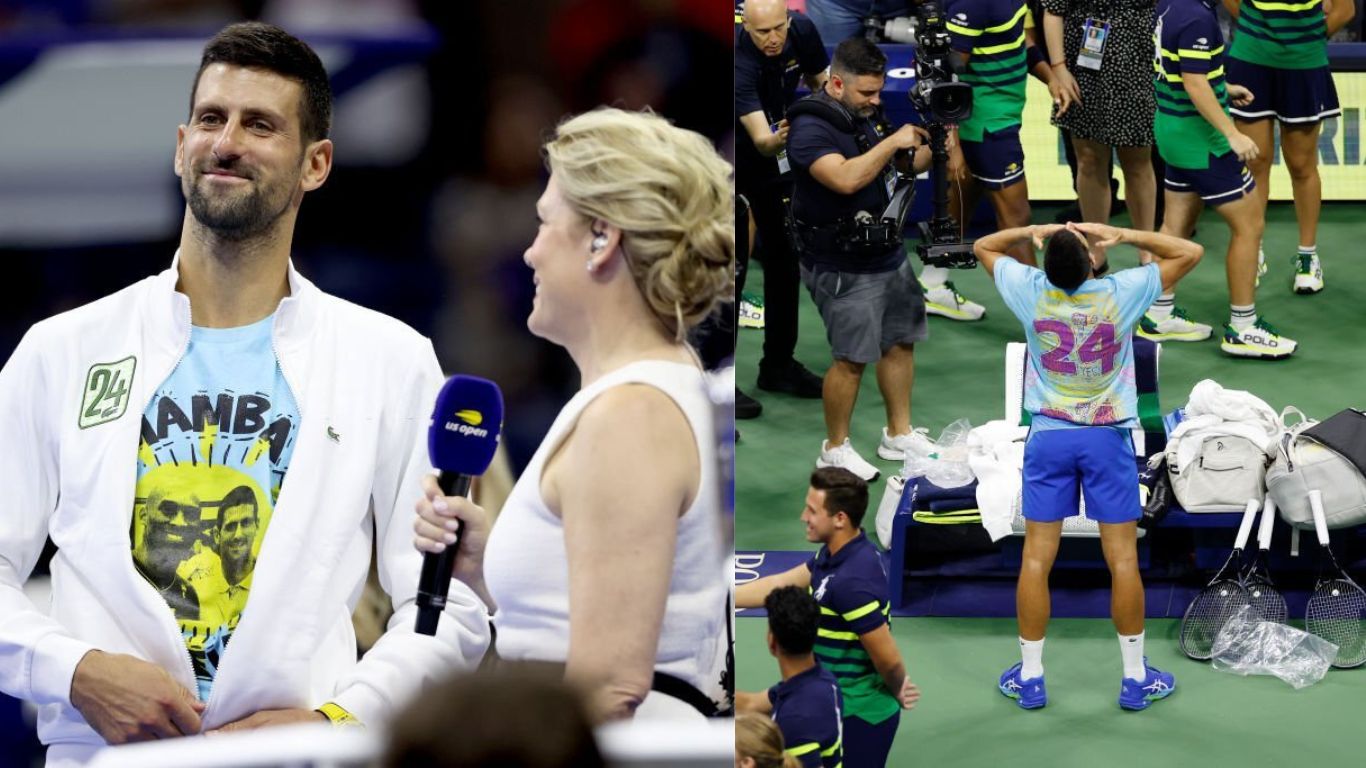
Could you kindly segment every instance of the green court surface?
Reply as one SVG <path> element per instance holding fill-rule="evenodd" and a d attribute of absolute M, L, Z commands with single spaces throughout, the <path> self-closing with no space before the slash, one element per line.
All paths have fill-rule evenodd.
<path fill-rule="evenodd" d="M 922 696 L 916 708 L 903 714 L 887 766 L 1074 768 L 1231 767 L 1240 768 L 1362 764 L 1358 733 L 1366 708 L 1366 670 L 1331 670 L 1321 682 L 1301 690 L 1268 676 L 1240 677 L 1182 657 L 1176 649 L 1176 621 L 1149 621 L 1147 646 L 1150 663 L 1176 675 L 1176 691 L 1143 712 L 1123 712 L 1117 704 L 1121 668 L 1117 641 L 1109 622 L 1093 620 L 1057 620 L 1051 625 L 1043 656 L 1050 703 L 1043 709 L 1025 712 L 996 690 L 999 673 L 1018 659 L 1013 619 L 893 618 L 894 635 Z M 777 663 L 766 653 L 764 620 L 744 617 L 737 622 L 738 688 L 758 691 L 777 681 Z"/>
<path fill-rule="evenodd" d="M 1023 712 L 995 690 L 1000 671 L 1018 659 L 1013 619 L 893 618 L 894 636 L 924 697 L 918 709 L 904 716 L 889 766 L 1186 766 L 1284 766 L 1333 757 L 1341 764 L 1364 764 L 1366 759 L 1353 754 L 1354 730 L 1366 719 L 1366 670 L 1331 671 L 1324 681 L 1300 692 L 1271 677 L 1241 678 L 1180 657 L 1174 620 L 1148 621 L 1148 651 L 1152 663 L 1177 674 L 1177 693 L 1143 713 L 1125 713 L 1116 706 L 1121 665 L 1113 626 L 1106 620 L 1056 620 L 1050 627 L 1045 657 L 1051 702 L 1042 712 Z M 1221 353 L 1217 338 L 1229 312 L 1224 264 L 1229 231 L 1217 214 L 1205 211 L 1195 238 L 1207 249 L 1203 262 L 1179 285 L 1177 302 L 1195 319 L 1215 326 L 1215 336 L 1206 342 L 1165 344 L 1160 363 L 1160 396 L 1163 413 L 1184 404 L 1194 383 L 1209 377 L 1227 388 L 1249 390 L 1278 410 L 1293 404 L 1313 418 L 1325 418 L 1347 406 L 1366 406 L 1366 273 L 1360 258 L 1366 231 L 1366 204 L 1324 205 L 1319 241 L 1327 288 L 1319 295 L 1295 296 L 1289 289 L 1297 235 L 1292 208 L 1281 204 L 1270 209 L 1264 244 L 1270 269 L 1258 292 L 1258 312 L 1301 345 L 1294 357 L 1281 361 L 1236 360 Z M 736 550 L 809 550 L 797 518 L 824 433 L 821 403 L 760 391 L 754 385 L 763 333 L 744 329 L 737 354 L 737 382 L 765 406 L 761 418 L 738 422 Z M 987 307 L 986 319 L 973 324 L 930 317 L 930 339 L 917 345 L 911 421 L 934 437 L 954 419 L 965 417 L 975 426 L 1003 416 L 1004 344 L 1024 339 L 1022 330 L 980 268 L 951 275 L 962 293 Z M 739 688 L 750 691 L 776 683 L 778 672 L 764 645 L 764 621 L 742 615 L 738 623 Z M 885 418 L 871 365 L 865 375 L 851 429 L 855 447 L 887 475 L 900 467 L 874 454 Z M 829 350 L 820 318 L 803 288 L 797 358 L 818 374 L 828 366 Z M 1137 265 L 1137 252 L 1122 245 L 1111 256 L 1114 269 Z M 745 292 L 761 292 L 762 269 L 752 267 Z M 1034 221 L 1051 222 L 1055 207 L 1035 206 Z M 883 489 L 879 480 L 870 500 L 874 509 Z"/>

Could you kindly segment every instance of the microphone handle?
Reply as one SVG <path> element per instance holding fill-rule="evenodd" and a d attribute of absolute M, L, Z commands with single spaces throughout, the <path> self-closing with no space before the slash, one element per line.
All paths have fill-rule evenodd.
<path fill-rule="evenodd" d="M 448 545 L 440 554 L 425 553 L 417 593 L 418 614 L 415 628 L 417 633 L 431 636 L 435 635 L 439 619 L 445 606 L 451 580 L 451 574 L 459 544 L 457 531 L 457 542 Z M 467 474 L 438 472 L 438 484 L 445 496 L 468 497 L 473 477 Z"/>

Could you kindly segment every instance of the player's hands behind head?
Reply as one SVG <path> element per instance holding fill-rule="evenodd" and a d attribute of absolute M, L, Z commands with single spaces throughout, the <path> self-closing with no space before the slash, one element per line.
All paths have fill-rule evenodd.
<path fill-rule="evenodd" d="M 1030 226 L 1030 235 L 1033 245 L 1036 250 L 1041 250 L 1044 246 L 1044 241 L 1065 227 L 1061 224 L 1043 224 Z"/>
<path fill-rule="evenodd" d="M 1066 226 L 1072 231 L 1086 238 L 1094 249 L 1104 250 L 1124 241 L 1124 229 L 1105 224 L 1092 222 L 1069 222 Z"/>

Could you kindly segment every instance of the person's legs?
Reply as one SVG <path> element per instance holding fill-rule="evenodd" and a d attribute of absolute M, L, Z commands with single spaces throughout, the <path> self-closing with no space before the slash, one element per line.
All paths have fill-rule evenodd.
<path fill-rule="evenodd" d="M 1118 634 L 1126 636 L 1138 635 L 1143 632 L 1145 597 L 1137 557 L 1137 530 L 1136 521 L 1111 524 L 1103 523 L 1099 525 L 1103 554 L 1111 575 L 1112 584 L 1111 615 Z"/>
<path fill-rule="evenodd" d="M 1116 148 L 1125 182 L 1125 195 L 1132 228 L 1143 231 L 1153 231 L 1157 188 L 1150 157 L 1152 151 L 1152 147 L 1120 147 Z M 1152 260 L 1152 255 L 1140 250 L 1140 263 L 1145 264 Z"/>
<path fill-rule="evenodd" d="M 1203 203 L 1198 194 L 1191 192 L 1178 192 L 1169 188 L 1164 191 L 1165 209 L 1160 232 L 1182 238 L 1188 238 L 1203 209 Z"/>
<path fill-rule="evenodd" d="M 843 768 L 884 768 L 894 740 L 901 715 L 899 711 L 879 724 L 873 724 L 857 716 L 851 715 L 843 718 Z"/>
<path fill-rule="evenodd" d="M 1022 180 L 1000 189 L 988 190 L 987 195 L 995 213 L 998 231 L 1016 227 L 1024 227 L 1030 224 L 1031 212 L 1026 181 Z M 1035 255 L 1031 244 L 1025 240 L 1014 244 L 1006 253 L 1021 263 L 1031 266 L 1036 266 Z"/>
<path fill-rule="evenodd" d="M 1043 641 L 1051 614 L 1051 604 L 1048 581 L 1060 542 L 1062 521 L 1040 522 L 1026 520 L 1026 530 L 1022 563 L 1017 585 L 1017 617 L 1020 639 L 1024 641 Z"/>
<path fill-rule="evenodd" d="M 1077 157 L 1077 174 L 1076 183 L 1079 205 L 1083 220 L 1089 222 L 1109 223 L 1111 204 L 1110 170 L 1111 146 L 1079 137 L 1074 134 L 1072 138 Z"/>
<path fill-rule="evenodd" d="M 822 382 L 822 401 L 829 441 L 823 445 L 816 466 L 843 466 L 870 483 L 879 475 L 877 468 L 860 458 L 848 440 L 849 428 L 863 370 L 867 363 L 878 360 L 881 353 L 877 336 L 885 309 L 885 275 L 846 273 L 824 267 L 803 265 L 800 272 L 825 325 L 833 361 Z"/>
<path fill-rule="evenodd" d="M 822 397 L 828 444 L 832 448 L 841 445 L 849 436 L 850 423 L 865 365 L 844 360 L 835 359 L 824 375 Z"/>
<path fill-rule="evenodd" d="M 883 398 L 887 421 L 887 433 L 892 436 L 907 434 L 911 431 L 910 402 L 914 376 L 914 344 L 894 344 L 884 352 L 876 365 L 876 374 L 879 390 Z"/>
<path fill-rule="evenodd" d="M 1322 270 L 1316 250 L 1316 238 L 1321 205 L 1321 180 L 1318 168 L 1318 141 L 1321 123 L 1315 122 L 1307 124 L 1281 124 L 1281 146 L 1283 159 L 1290 174 L 1299 233 L 1296 273 L 1294 288 L 1296 293 L 1316 293 L 1323 288 Z"/>
<path fill-rule="evenodd" d="M 1227 278 L 1231 305 L 1252 305 L 1255 301 L 1255 285 L 1257 266 L 1257 250 L 1264 226 L 1262 203 L 1253 195 L 1246 195 L 1236 200 L 1218 205 L 1215 209 L 1230 227 L 1231 235 L 1227 258 Z"/>
<path fill-rule="evenodd" d="M 786 231 L 783 203 L 784 189 L 773 184 L 749 199 L 756 225 L 759 244 L 763 254 L 764 292 L 764 332 L 763 353 L 759 363 L 758 388 L 813 399 L 821 395 L 820 379 L 793 359 L 797 336 L 800 281 L 797 257 L 790 247 Z"/>

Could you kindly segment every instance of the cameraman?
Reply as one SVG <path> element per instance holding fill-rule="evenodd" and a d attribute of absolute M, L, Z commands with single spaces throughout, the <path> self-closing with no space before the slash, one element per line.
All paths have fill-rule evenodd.
<path fill-rule="evenodd" d="M 855 451 L 849 440 L 849 426 L 864 366 L 874 361 L 888 420 L 877 452 L 883 459 L 901 461 L 912 440 L 925 440 L 911 430 L 910 398 L 913 375 L 913 344 L 928 337 L 923 294 L 906 256 L 900 234 L 883 250 L 851 247 L 858 220 L 878 215 L 887 207 L 896 176 L 892 163 L 897 152 L 914 151 L 905 170 L 922 171 L 932 161 L 924 129 L 908 124 L 886 135 L 870 120 L 878 111 L 887 58 L 871 41 L 852 37 L 838 44 L 825 88 L 807 98 L 827 113 L 793 115 L 787 143 L 795 174 L 792 209 L 794 233 L 800 244 L 801 276 L 821 314 L 834 359 L 824 378 L 823 397 L 827 437 L 816 466 L 842 466 L 870 483 L 880 472 Z"/>
<path fill-rule="evenodd" d="M 735 93 L 738 136 L 736 142 L 737 191 L 748 199 L 756 223 L 764 278 L 764 342 L 757 383 L 761 389 L 814 399 L 821 396 L 821 380 L 793 358 L 797 337 L 799 289 L 797 264 L 784 231 L 784 207 L 790 192 L 791 178 L 785 153 L 788 131 L 787 106 L 794 101 L 798 82 L 803 78 L 812 92 L 821 89 L 829 59 L 813 23 L 799 13 L 789 12 L 782 0 L 749 0 L 744 7 L 743 29 L 737 31 L 735 57 Z M 736 411 L 739 418 L 758 416 L 761 405 L 736 389 Z M 735 292 L 738 301 L 743 289 L 743 277 Z"/>

